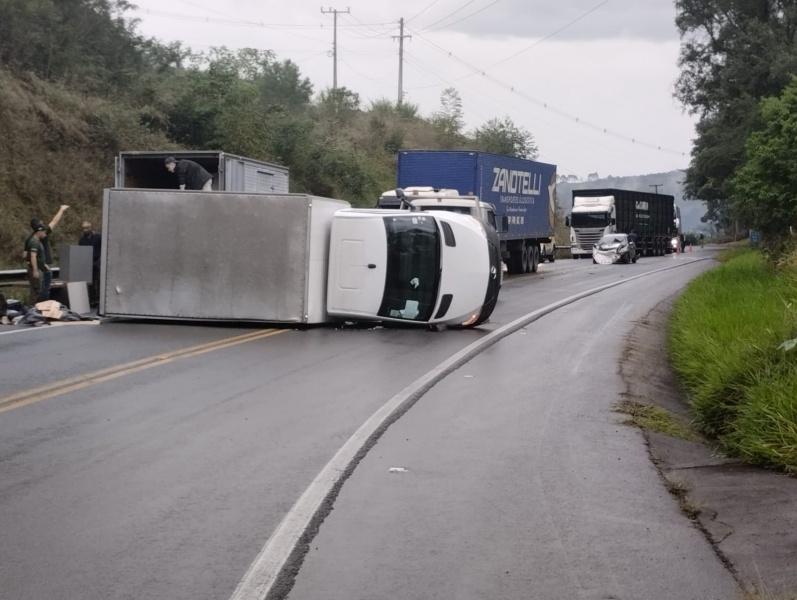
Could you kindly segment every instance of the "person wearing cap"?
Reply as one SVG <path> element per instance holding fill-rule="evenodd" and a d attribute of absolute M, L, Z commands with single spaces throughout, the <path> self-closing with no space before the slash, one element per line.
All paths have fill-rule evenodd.
<path fill-rule="evenodd" d="M 48 298 L 44 293 L 44 289 L 45 273 L 49 272 L 45 259 L 45 252 L 42 240 L 46 238 L 47 234 L 47 228 L 42 222 L 35 226 L 33 234 L 28 238 L 25 244 L 25 249 L 27 273 L 30 293 L 29 302 L 31 306 Z"/>
<path fill-rule="evenodd" d="M 199 164 L 193 161 L 185 159 L 178 160 L 171 156 L 165 159 L 165 166 L 168 171 L 177 175 L 179 188 L 181 190 L 193 190 L 212 191 L 212 175 Z"/>
<path fill-rule="evenodd" d="M 33 232 L 30 237 L 26 240 L 25 249 L 26 266 L 30 267 L 30 260 L 28 244 L 39 232 L 44 231 L 43 235 L 39 237 L 39 242 L 41 246 L 41 250 L 40 255 L 46 268 L 41 273 L 41 278 L 39 284 L 39 296 L 41 301 L 49 299 L 52 280 L 52 273 L 48 265 L 51 265 L 53 261 L 49 237 L 53 230 L 57 227 L 69 205 L 61 205 L 55 216 L 50 221 L 46 226 L 39 218 L 31 218 L 30 225 Z"/>

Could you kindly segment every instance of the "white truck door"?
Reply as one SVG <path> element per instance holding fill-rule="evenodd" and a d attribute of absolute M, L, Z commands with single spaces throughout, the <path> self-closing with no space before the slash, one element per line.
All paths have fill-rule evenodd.
<path fill-rule="evenodd" d="M 384 291 L 387 256 L 385 227 L 381 216 L 357 217 L 336 217 L 333 221 L 330 244 L 330 260 L 327 299 L 329 313 L 368 315 L 376 316 L 380 307 Z"/>

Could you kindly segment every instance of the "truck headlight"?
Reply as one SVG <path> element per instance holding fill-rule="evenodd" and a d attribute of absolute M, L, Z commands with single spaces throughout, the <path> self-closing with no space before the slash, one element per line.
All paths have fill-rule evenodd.
<path fill-rule="evenodd" d="M 476 322 L 479 316 L 479 312 L 476 312 L 471 315 L 468 319 L 461 324 L 461 326 L 465 327 L 469 327 L 471 325 Z"/>

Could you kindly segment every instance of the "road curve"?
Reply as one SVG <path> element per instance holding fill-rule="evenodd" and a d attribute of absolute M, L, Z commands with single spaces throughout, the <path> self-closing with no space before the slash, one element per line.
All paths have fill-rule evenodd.
<path fill-rule="evenodd" d="M 481 331 L 432 332 L 396 329 L 316 329 L 296 331 L 178 360 L 0 414 L 0 531 L 4 531 L 0 552 L 0 598 L 227 598 L 272 531 L 325 463 L 366 418 L 404 386 L 475 339 L 525 313 L 573 292 L 675 262 L 669 258 L 643 260 L 636 265 L 597 268 L 583 261 L 562 261 L 544 267 L 540 274 L 508 279 L 492 322 Z M 0 336 L 0 358 L 5 366 L 0 397 L 26 389 L 32 382 L 41 385 L 153 355 L 248 333 L 251 329 L 164 324 L 112 323 L 94 327 L 66 327 Z M 532 349 L 533 361 L 556 359 L 549 344 Z"/>

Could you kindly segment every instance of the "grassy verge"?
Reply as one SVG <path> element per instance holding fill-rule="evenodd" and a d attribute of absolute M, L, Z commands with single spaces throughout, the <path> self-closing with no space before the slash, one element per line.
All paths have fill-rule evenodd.
<path fill-rule="evenodd" d="M 669 349 L 673 364 L 688 391 L 696 424 L 703 433 L 718 440 L 725 450 L 750 462 L 775 466 L 797 474 L 797 347 L 787 350 L 783 343 L 797 337 L 797 273 L 788 269 L 774 270 L 758 252 L 735 250 L 723 265 L 694 281 L 676 304 L 670 327 Z"/>
<path fill-rule="evenodd" d="M 687 423 L 682 422 L 682 420 L 663 408 L 630 400 L 624 400 L 615 407 L 617 411 L 626 414 L 628 418 L 625 423 L 647 430 L 661 433 L 684 440 L 695 440 L 696 436 Z"/>

